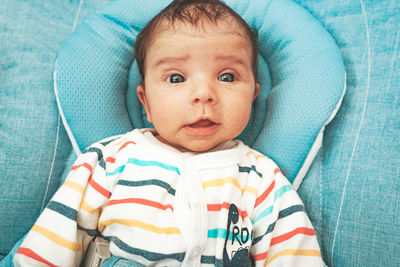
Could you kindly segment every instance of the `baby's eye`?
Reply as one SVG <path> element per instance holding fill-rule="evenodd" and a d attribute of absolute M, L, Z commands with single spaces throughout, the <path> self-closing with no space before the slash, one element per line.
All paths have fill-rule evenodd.
<path fill-rule="evenodd" d="M 186 80 L 182 75 L 178 74 L 174 74 L 170 75 L 167 79 L 168 82 L 173 83 L 181 83 L 185 81 Z"/>
<path fill-rule="evenodd" d="M 218 78 L 219 81 L 228 82 L 234 82 L 235 80 L 235 78 L 233 74 L 229 73 L 225 73 L 221 75 Z"/>

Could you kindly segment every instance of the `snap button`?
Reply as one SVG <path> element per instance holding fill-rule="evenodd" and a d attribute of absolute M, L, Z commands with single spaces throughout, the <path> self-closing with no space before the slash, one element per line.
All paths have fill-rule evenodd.
<path fill-rule="evenodd" d="M 198 247 L 194 248 L 193 248 L 190 253 L 190 259 L 192 260 L 196 260 L 200 255 L 201 257 L 201 249 Z"/>

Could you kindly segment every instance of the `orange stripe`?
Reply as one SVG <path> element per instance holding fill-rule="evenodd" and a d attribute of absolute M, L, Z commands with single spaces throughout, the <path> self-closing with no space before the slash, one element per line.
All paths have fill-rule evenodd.
<path fill-rule="evenodd" d="M 81 209 L 84 210 L 89 213 L 93 213 L 97 211 L 95 208 L 91 207 L 88 203 L 83 200 L 82 199 L 80 206 Z"/>
<path fill-rule="evenodd" d="M 257 159 L 261 158 L 265 158 L 268 159 L 268 157 L 264 155 L 260 154 L 261 155 L 257 155 L 254 157 Z M 255 153 L 251 151 L 250 151 L 246 153 L 246 156 L 248 156 L 252 154 L 254 154 L 255 156 Z"/>
<path fill-rule="evenodd" d="M 107 198 L 110 198 L 111 194 L 110 192 L 101 186 L 92 179 L 92 176 L 90 176 L 89 179 L 89 184 L 98 192 Z"/>
<path fill-rule="evenodd" d="M 106 160 L 106 162 L 113 163 L 115 163 L 115 158 L 111 157 L 107 157 Z"/>
<path fill-rule="evenodd" d="M 317 234 L 316 233 L 314 229 L 304 227 L 300 227 L 292 231 L 279 236 L 275 237 L 271 239 L 271 246 L 285 241 L 289 239 L 298 234 L 301 234 L 313 236 Z"/>
<path fill-rule="evenodd" d="M 35 224 L 30 230 L 36 232 L 46 238 L 63 247 L 70 250 L 75 251 L 82 251 L 82 247 L 81 244 L 68 240 L 57 234 L 45 228 Z"/>
<path fill-rule="evenodd" d="M 136 144 L 136 143 L 132 141 L 127 141 L 129 142 L 126 142 L 120 147 L 118 151 L 120 151 L 130 144 Z"/>
<path fill-rule="evenodd" d="M 270 246 L 272 246 L 287 240 L 294 236 L 298 234 L 303 234 L 312 236 L 317 234 L 316 233 L 314 229 L 303 227 L 300 228 L 298 228 L 292 231 L 276 237 L 271 239 Z M 258 254 L 257 253 L 254 257 L 254 260 L 259 261 L 259 260 L 263 260 L 267 257 L 268 253 L 268 251 L 266 251 L 266 252 Z"/>
<path fill-rule="evenodd" d="M 266 198 L 275 186 L 275 179 L 262 195 L 259 196 L 256 200 L 254 208 L 255 208 L 266 199 Z"/>
<path fill-rule="evenodd" d="M 91 165 L 87 163 L 82 163 L 84 164 L 76 165 L 75 165 L 71 167 L 71 171 L 74 170 L 79 169 L 77 168 L 83 167 L 87 168 L 90 172 L 91 174 L 92 172 L 92 167 Z"/>
<path fill-rule="evenodd" d="M 212 187 L 220 187 L 224 186 L 228 184 L 231 184 L 238 188 L 242 193 L 243 195 L 245 191 L 246 192 L 255 195 L 256 197 L 258 193 L 258 189 L 254 187 L 250 186 L 246 186 L 246 187 L 242 189 L 239 183 L 236 179 L 237 178 L 230 176 L 232 177 L 221 178 L 210 180 L 202 183 L 204 189 Z"/>
<path fill-rule="evenodd" d="M 66 182 L 62 185 L 68 187 L 69 187 L 69 188 L 74 190 L 82 194 L 84 193 L 85 189 L 83 186 L 75 182 L 71 181 L 64 181 Z"/>
<path fill-rule="evenodd" d="M 279 168 L 275 168 L 274 173 L 275 175 L 280 172 L 281 172 Z"/>
<path fill-rule="evenodd" d="M 294 256 L 312 256 L 322 258 L 320 251 L 316 250 L 302 250 L 290 249 L 286 249 L 288 250 L 281 251 L 272 256 L 266 263 L 265 266 L 269 265 L 272 261 L 280 257 L 285 256 L 289 256 L 287 255 Z"/>
<path fill-rule="evenodd" d="M 134 227 L 139 228 L 156 233 L 161 234 L 173 235 L 174 234 L 181 234 L 179 228 L 175 227 L 160 227 L 147 223 L 138 220 L 120 219 L 111 219 L 113 220 L 99 221 L 98 224 L 98 229 L 101 231 L 99 232 L 103 231 L 104 227 L 110 225 L 117 223 L 117 224 L 121 224 L 125 225 L 129 227 Z"/>
<path fill-rule="evenodd" d="M 47 264 L 47 265 L 56 267 L 57 266 L 53 264 L 41 257 L 33 251 L 30 249 L 22 247 L 21 247 L 17 250 L 16 254 L 21 254 L 33 259 L 40 262 Z"/>
<path fill-rule="evenodd" d="M 110 192 L 101 186 L 92 179 L 92 175 L 91 175 L 90 175 L 88 184 L 89 183 L 94 189 L 107 198 L 110 198 L 111 194 Z M 87 163 L 82 163 L 84 164 L 76 165 L 72 166 L 71 171 L 74 170 L 79 169 L 77 168 L 84 167 L 86 168 L 91 172 L 89 173 L 92 174 L 92 170 L 92 166 Z"/>
<path fill-rule="evenodd" d="M 207 207 L 208 211 L 219 211 L 223 208 L 229 210 L 230 206 L 230 203 L 225 202 L 221 204 L 208 204 Z M 239 216 L 243 217 L 241 218 L 243 219 L 247 217 L 248 215 L 246 210 L 242 211 L 243 210 L 238 209 Z"/>
<path fill-rule="evenodd" d="M 153 201 L 145 199 L 137 198 L 129 198 L 127 199 L 111 200 L 107 203 L 107 207 L 108 206 L 119 204 L 133 203 L 140 204 L 148 206 L 150 206 L 163 210 L 171 209 L 173 212 L 173 206 L 170 204 L 164 205 L 158 202 Z"/>

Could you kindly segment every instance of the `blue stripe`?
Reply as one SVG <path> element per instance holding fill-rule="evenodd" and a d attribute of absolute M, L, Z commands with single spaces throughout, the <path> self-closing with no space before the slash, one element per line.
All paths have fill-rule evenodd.
<path fill-rule="evenodd" d="M 58 213 L 71 220 L 76 221 L 77 216 L 77 212 L 76 210 L 61 203 L 54 201 L 50 201 L 47 206 L 47 210 L 48 209 L 52 210 Z"/>
<path fill-rule="evenodd" d="M 223 228 L 215 228 L 217 229 L 212 229 L 208 230 L 208 238 L 219 238 L 224 239 L 226 238 L 227 230 Z M 229 237 L 230 241 L 232 237 L 231 232 Z"/>
<path fill-rule="evenodd" d="M 100 234 L 99 233 L 97 230 L 98 229 L 88 229 L 83 227 L 78 224 L 77 227 L 77 229 L 85 232 L 90 236 L 93 237 Z"/>
<path fill-rule="evenodd" d="M 123 165 L 118 167 L 112 172 L 106 172 L 106 176 L 110 176 L 120 173 L 122 173 L 125 168 L 126 165 Z"/>
<path fill-rule="evenodd" d="M 106 166 L 105 165 L 105 160 L 104 162 L 103 157 L 102 150 L 98 148 L 94 147 L 90 147 L 86 149 L 85 149 L 83 153 L 83 154 L 93 152 L 97 153 L 97 157 L 99 162 L 99 164 L 104 170 Z"/>
<path fill-rule="evenodd" d="M 217 267 L 221 266 L 221 267 L 223 266 L 223 262 L 222 259 L 218 259 L 214 256 L 208 256 L 202 255 L 201 258 L 201 263 L 204 264 L 215 264 L 213 265 Z"/>
<path fill-rule="evenodd" d="M 118 183 L 119 185 L 135 187 L 138 186 L 145 186 L 152 185 L 161 187 L 167 190 L 168 193 L 174 196 L 176 191 L 175 189 L 171 187 L 171 185 L 163 181 L 156 179 L 152 179 L 148 180 L 133 181 L 123 180 L 119 180 Z"/>
<path fill-rule="evenodd" d="M 105 141 L 100 143 L 101 145 L 106 146 L 112 142 L 120 138 L 120 136 L 118 136 L 118 137 L 110 139 L 111 140 Z"/>
<path fill-rule="evenodd" d="M 277 220 L 284 218 L 298 212 L 303 212 L 305 211 L 305 207 L 302 205 L 294 205 L 292 206 L 280 211 Z M 276 222 L 270 224 L 266 232 L 262 235 L 258 237 L 254 238 L 253 242 L 252 244 L 254 245 L 263 239 L 263 237 L 270 233 L 274 230 L 276 223 Z"/>
<path fill-rule="evenodd" d="M 291 185 L 286 185 L 282 187 L 277 190 L 276 189 L 275 196 L 274 201 L 275 201 L 282 196 L 285 192 L 290 191 L 293 189 Z"/>
<path fill-rule="evenodd" d="M 256 165 L 251 165 L 251 167 L 243 166 L 239 166 L 239 172 L 243 172 L 250 173 L 252 171 L 253 171 L 261 178 L 263 177 L 262 173 L 258 172 L 255 166 Z"/>
<path fill-rule="evenodd" d="M 76 221 L 77 221 L 77 211 L 74 209 L 67 206 L 66 205 L 59 202 L 54 201 L 50 201 L 47 206 L 46 208 L 56 212 L 71 220 Z M 90 236 L 94 236 L 98 233 L 97 229 L 87 229 L 77 224 L 77 229 L 85 232 Z"/>
<path fill-rule="evenodd" d="M 214 228 L 216 229 L 212 229 L 208 230 L 208 238 L 219 238 L 224 239 L 226 238 L 227 230 L 223 228 Z M 229 232 L 229 240 L 232 240 L 232 232 Z M 246 239 L 247 239 L 247 235 L 242 236 Z M 251 240 L 251 233 L 249 239 Z"/>
<path fill-rule="evenodd" d="M 263 239 L 266 235 L 270 233 L 274 230 L 276 223 L 277 222 L 272 222 L 274 223 L 271 223 L 268 227 L 266 232 L 260 236 L 253 239 L 252 245 L 254 245 Z"/>
<path fill-rule="evenodd" d="M 254 224 L 256 223 L 263 218 L 272 213 L 273 209 L 273 206 L 269 206 L 269 207 L 262 211 L 256 218 L 252 223 Z"/>
<path fill-rule="evenodd" d="M 294 213 L 299 212 L 305 212 L 305 207 L 302 205 L 295 205 L 293 206 L 292 206 L 283 210 L 281 210 L 278 216 L 278 219 L 280 219 L 288 216 Z"/>
<path fill-rule="evenodd" d="M 166 164 L 161 162 L 155 161 L 149 161 L 141 160 L 133 158 L 128 159 L 128 163 L 135 164 L 139 166 L 154 166 L 166 169 L 167 170 L 173 171 L 180 175 L 179 169 L 177 167 Z"/>
<path fill-rule="evenodd" d="M 107 239 L 110 243 L 111 242 L 115 245 L 120 249 L 130 254 L 142 256 L 143 257 L 150 261 L 159 261 L 165 259 L 174 259 L 180 262 L 182 262 L 185 256 L 185 252 L 167 254 L 148 251 L 133 247 L 124 242 L 117 237 L 113 236 L 108 236 L 103 238 Z"/>
<path fill-rule="evenodd" d="M 293 189 L 291 185 L 286 185 L 276 190 L 274 198 L 274 202 L 275 201 L 281 197 L 285 192 L 290 191 Z M 253 221 L 253 225 L 260 220 L 272 213 L 273 209 L 273 206 L 269 206 L 258 215 Z"/>
<path fill-rule="evenodd" d="M 132 164 L 145 167 L 149 166 L 153 166 L 157 167 L 176 172 L 179 176 L 180 174 L 179 170 L 177 167 L 160 162 L 156 161 L 151 161 L 141 160 L 134 158 L 130 158 L 129 160 L 128 158 L 127 164 Z M 118 167 L 112 172 L 110 172 L 106 173 L 106 176 L 109 176 L 117 174 L 123 172 L 124 169 L 126 165 L 123 165 Z"/>

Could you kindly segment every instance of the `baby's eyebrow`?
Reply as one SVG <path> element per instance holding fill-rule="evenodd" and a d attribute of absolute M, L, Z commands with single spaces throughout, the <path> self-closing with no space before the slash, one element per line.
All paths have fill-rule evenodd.
<path fill-rule="evenodd" d="M 248 62 L 242 58 L 237 56 L 232 56 L 220 55 L 215 57 L 215 61 L 220 62 L 226 62 L 233 65 L 241 65 L 245 67 L 248 67 L 249 64 L 245 62 Z"/>
<path fill-rule="evenodd" d="M 165 57 L 158 60 L 154 63 L 154 67 L 157 67 L 164 64 L 178 63 L 182 63 L 186 61 L 189 57 L 189 55 L 183 55 L 185 56 L 173 57 Z"/>

